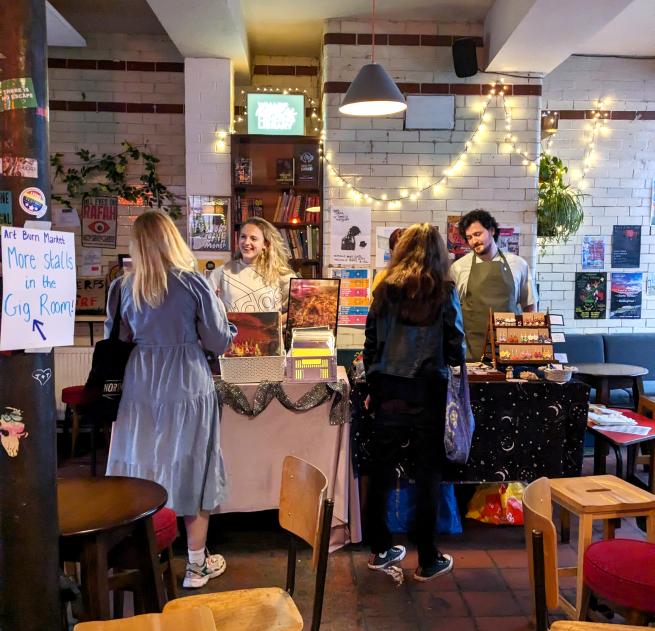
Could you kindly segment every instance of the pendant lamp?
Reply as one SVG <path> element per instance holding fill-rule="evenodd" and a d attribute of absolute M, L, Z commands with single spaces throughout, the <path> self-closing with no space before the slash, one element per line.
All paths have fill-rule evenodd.
<path fill-rule="evenodd" d="M 363 66 L 349 87 L 339 109 L 342 114 L 353 116 L 368 117 L 385 116 L 401 112 L 407 109 L 406 101 L 398 87 L 383 67 L 375 62 L 375 0 L 373 0 L 372 23 L 372 63 Z"/>

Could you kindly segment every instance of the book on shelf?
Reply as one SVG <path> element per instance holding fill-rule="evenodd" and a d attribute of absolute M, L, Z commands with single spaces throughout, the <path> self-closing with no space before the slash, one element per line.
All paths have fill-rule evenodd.
<path fill-rule="evenodd" d="M 235 184 L 252 184 L 252 159 L 245 157 L 240 157 L 235 160 L 234 171 L 234 180 Z"/>
<path fill-rule="evenodd" d="M 292 191 L 282 193 L 278 198 L 275 211 L 273 217 L 273 221 L 279 223 L 304 223 L 314 220 L 313 213 L 306 214 L 306 209 L 311 207 L 320 206 L 320 199 L 319 195 L 311 194 L 296 194 Z"/>
<path fill-rule="evenodd" d="M 235 223 L 241 223 L 246 221 L 252 217 L 263 217 L 263 200 L 258 198 L 237 197 L 237 205 L 236 203 L 237 211 L 235 217 Z"/>
<path fill-rule="evenodd" d="M 277 182 L 286 183 L 294 183 L 294 162 L 293 158 L 279 158 L 276 162 L 276 178 Z"/>
<path fill-rule="evenodd" d="M 284 228 L 280 229 L 280 233 L 287 245 L 293 259 L 303 259 L 314 260 L 318 258 L 318 250 L 319 230 L 318 226 L 302 226 L 297 229 L 289 228 Z"/>

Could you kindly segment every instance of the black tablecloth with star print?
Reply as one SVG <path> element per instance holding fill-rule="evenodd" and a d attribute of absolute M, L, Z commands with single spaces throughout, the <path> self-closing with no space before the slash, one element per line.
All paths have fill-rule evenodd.
<path fill-rule="evenodd" d="M 444 472 L 444 481 L 470 482 L 531 481 L 542 476 L 553 477 L 573 477 L 581 475 L 583 446 L 588 411 L 589 387 L 581 382 L 557 383 L 541 381 L 537 382 L 470 382 L 471 403 L 476 423 L 476 428 L 468 463 L 464 466 L 448 464 Z M 365 384 L 356 384 L 352 391 L 352 423 L 353 458 L 356 473 L 366 474 L 368 465 L 368 435 L 372 420 L 360 406 L 360 399 L 365 396 Z M 399 474 L 411 477 L 412 464 L 407 458 L 398 464 Z"/>

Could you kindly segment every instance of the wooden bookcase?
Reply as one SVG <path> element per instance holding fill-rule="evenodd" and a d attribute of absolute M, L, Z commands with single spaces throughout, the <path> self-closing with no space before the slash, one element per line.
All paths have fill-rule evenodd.
<path fill-rule="evenodd" d="M 247 217 L 256 214 L 268 220 L 279 229 L 292 254 L 291 265 L 304 278 L 321 277 L 322 265 L 323 214 L 322 209 L 322 168 L 319 151 L 319 138 L 312 136 L 275 136 L 238 134 L 232 136 L 232 211 L 233 249 L 238 248 L 238 235 L 241 224 Z M 304 181 L 300 169 L 300 156 L 304 153 L 313 153 L 315 166 L 315 177 L 308 181 Z M 243 159 L 250 162 L 250 182 L 238 182 L 236 165 Z M 293 181 L 278 181 L 279 168 L 278 161 L 285 161 L 293 166 Z M 305 213 L 305 207 L 320 207 L 320 212 Z"/>

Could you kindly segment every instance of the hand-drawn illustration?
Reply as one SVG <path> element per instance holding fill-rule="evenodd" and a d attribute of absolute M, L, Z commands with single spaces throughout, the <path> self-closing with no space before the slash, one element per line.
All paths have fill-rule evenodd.
<path fill-rule="evenodd" d="M 25 430 L 25 426 L 22 420 L 22 410 L 13 407 L 5 406 L 5 412 L 0 415 L 0 442 L 9 456 L 13 457 L 17 456 L 19 449 L 19 438 L 25 438 L 29 435 Z"/>
<path fill-rule="evenodd" d="M 52 371 L 49 367 L 45 369 L 38 369 L 33 372 L 32 376 L 42 387 L 51 379 L 52 375 Z"/>

